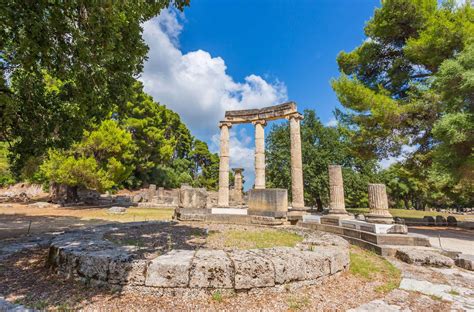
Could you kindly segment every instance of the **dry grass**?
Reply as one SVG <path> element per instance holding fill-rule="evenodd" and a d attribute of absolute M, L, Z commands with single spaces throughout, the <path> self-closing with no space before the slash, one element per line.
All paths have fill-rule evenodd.
<path fill-rule="evenodd" d="M 211 232 L 207 239 L 207 244 L 210 246 L 221 246 L 229 248 L 248 249 L 252 249 L 257 248 L 257 249 L 274 247 L 279 246 L 293 247 L 304 239 L 302 236 L 290 232 L 271 229 L 267 229 L 261 228 L 262 229 L 246 230 L 231 230 L 219 232 Z"/>

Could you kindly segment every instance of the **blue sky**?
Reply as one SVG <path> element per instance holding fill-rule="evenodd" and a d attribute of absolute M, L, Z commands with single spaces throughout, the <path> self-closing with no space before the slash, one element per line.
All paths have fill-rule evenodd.
<path fill-rule="evenodd" d="M 339 76 L 336 60 L 337 54 L 342 50 L 350 51 L 365 39 L 363 28 L 366 22 L 373 14 L 375 8 L 380 5 L 380 0 L 293 0 L 223 1 L 194 0 L 184 13 L 166 11 L 144 25 L 144 38 L 150 47 L 149 56 L 142 78 L 146 91 L 158 101 L 179 113 L 194 135 L 208 143 L 212 151 L 218 152 L 218 132 L 217 123 L 223 116 L 224 111 L 230 109 L 242 109 L 267 106 L 290 100 L 297 102 L 299 110 L 314 109 L 325 124 L 333 121 L 333 111 L 339 104 L 330 84 L 330 79 Z M 245 167 L 246 189 L 253 185 L 253 128 L 249 126 L 233 127 L 231 134 L 231 166 Z"/>

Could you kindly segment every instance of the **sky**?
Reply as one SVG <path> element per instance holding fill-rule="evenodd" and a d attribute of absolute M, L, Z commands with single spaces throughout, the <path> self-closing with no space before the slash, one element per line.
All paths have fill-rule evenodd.
<path fill-rule="evenodd" d="M 322 122 L 328 125 L 336 125 L 333 113 L 336 107 L 341 107 L 330 85 L 330 80 L 339 76 L 336 58 L 340 50 L 351 51 L 366 39 L 363 30 L 365 24 L 373 14 L 374 9 L 380 5 L 380 0 L 235 0 L 192 0 L 191 5 L 182 12 L 171 10 L 162 11 L 160 15 L 143 24 L 144 31 L 143 36 L 150 49 L 141 78 L 146 92 L 153 96 L 154 100 L 177 112 L 195 137 L 208 143 L 211 152 L 219 152 L 219 133 L 218 122 L 223 119 L 225 110 L 259 108 L 282 103 L 289 100 L 296 102 L 300 113 L 305 109 L 314 109 Z M 252 125 L 236 125 L 231 129 L 230 148 L 231 167 L 244 167 L 245 189 L 251 188 L 254 180 L 254 130 Z M 272 122 L 265 129 L 266 133 L 270 132 Z"/>

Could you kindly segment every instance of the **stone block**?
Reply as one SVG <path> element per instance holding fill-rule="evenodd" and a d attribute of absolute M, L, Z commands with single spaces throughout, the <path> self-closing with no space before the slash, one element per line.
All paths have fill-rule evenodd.
<path fill-rule="evenodd" d="M 165 287 L 187 287 L 189 284 L 189 272 L 191 267 L 191 263 L 195 252 L 190 250 L 174 250 L 166 254 L 153 259 L 150 263 L 147 269 L 145 284 L 146 286 Z"/>
<path fill-rule="evenodd" d="M 463 268 L 467 270 L 474 271 L 474 255 L 465 254 L 461 254 L 456 258 L 455 263 L 458 267 L 459 267 Z"/>
<path fill-rule="evenodd" d="M 302 218 L 303 222 L 309 222 L 316 223 L 320 224 L 321 222 L 321 216 L 317 215 L 303 215 Z"/>
<path fill-rule="evenodd" d="M 179 198 L 179 207 L 184 208 L 207 208 L 207 196 L 208 198 L 207 192 L 205 188 L 194 188 L 185 186 L 180 189 Z"/>
<path fill-rule="evenodd" d="M 443 216 L 440 215 L 436 216 L 435 222 L 437 226 L 447 226 L 448 224 L 446 218 Z"/>
<path fill-rule="evenodd" d="M 282 284 L 291 282 L 296 281 L 301 281 L 310 279 L 311 274 L 308 274 L 308 270 L 306 268 L 306 261 L 299 255 L 302 255 L 302 252 L 290 247 L 276 247 L 263 250 L 260 252 L 263 256 L 267 258 L 272 262 L 275 269 L 275 284 Z"/>
<path fill-rule="evenodd" d="M 116 259 L 112 260 L 109 264 L 109 272 L 108 281 L 112 284 L 128 284 L 138 286 L 143 286 L 145 283 L 145 273 L 147 265 L 147 261 L 143 260 L 132 260 L 127 257 L 126 258 L 122 257 L 121 259 Z"/>
<path fill-rule="evenodd" d="M 112 207 L 108 209 L 108 213 L 115 214 L 122 214 L 126 212 L 127 210 L 127 208 L 123 207 L 116 206 Z"/>
<path fill-rule="evenodd" d="M 435 219 L 431 216 L 425 216 L 424 215 L 423 220 L 428 226 L 434 226 L 435 224 Z"/>
<path fill-rule="evenodd" d="M 190 273 L 190 282 L 189 287 L 196 288 L 233 288 L 233 283 L 234 269 L 231 261 L 223 250 L 204 250 L 202 249 L 197 251 L 193 260 Z"/>
<path fill-rule="evenodd" d="M 248 204 L 248 215 L 257 215 L 275 217 L 285 217 L 288 211 L 288 197 L 286 189 L 253 189 L 248 192 L 249 193 Z"/>
<path fill-rule="evenodd" d="M 457 219 L 453 216 L 448 216 L 447 219 L 447 224 L 448 226 L 452 226 L 456 227 L 457 225 Z"/>
<path fill-rule="evenodd" d="M 450 267 L 454 266 L 454 261 L 450 258 L 431 250 L 417 249 L 398 249 L 396 253 L 396 257 L 401 260 L 407 263 L 411 264 L 427 266 L 442 267 Z"/>
<path fill-rule="evenodd" d="M 235 290 L 244 289 L 249 289 L 259 287 L 267 287 L 275 285 L 275 272 L 271 261 L 261 256 L 257 252 L 250 250 L 235 250 L 228 253 L 234 265 L 235 269 Z"/>

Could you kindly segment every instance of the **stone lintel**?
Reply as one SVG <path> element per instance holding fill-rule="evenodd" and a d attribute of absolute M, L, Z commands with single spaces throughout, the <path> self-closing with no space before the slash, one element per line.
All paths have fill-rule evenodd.
<path fill-rule="evenodd" d="M 234 124 L 245 123 L 250 123 L 256 121 L 263 120 L 268 121 L 285 118 L 290 115 L 297 113 L 297 108 L 295 102 L 289 102 L 277 105 L 263 108 L 259 109 L 239 110 L 226 111 L 225 116 L 225 122 L 230 122 Z"/>

